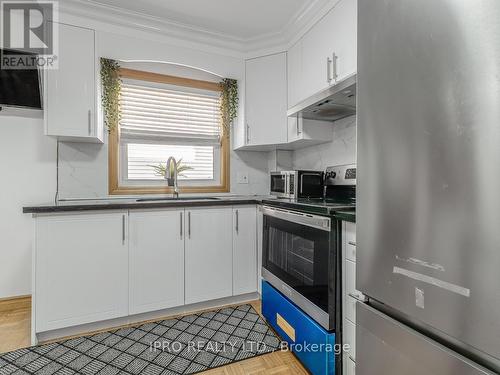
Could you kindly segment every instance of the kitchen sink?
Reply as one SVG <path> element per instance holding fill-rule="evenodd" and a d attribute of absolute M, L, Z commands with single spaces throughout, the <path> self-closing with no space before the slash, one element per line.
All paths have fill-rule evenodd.
<path fill-rule="evenodd" d="M 141 198 L 136 200 L 136 202 L 145 202 L 164 201 L 190 201 L 211 200 L 217 200 L 220 198 L 214 197 L 153 197 L 151 198 Z"/>

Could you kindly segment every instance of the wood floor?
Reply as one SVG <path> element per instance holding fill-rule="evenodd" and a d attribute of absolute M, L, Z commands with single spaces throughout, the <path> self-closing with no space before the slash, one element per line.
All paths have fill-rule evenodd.
<path fill-rule="evenodd" d="M 31 308 L 29 298 L 22 298 L 14 300 L 0 301 L 0 353 L 6 352 L 25 347 L 30 345 Z M 218 368 L 203 372 L 204 375 L 251 375 L 274 374 L 278 375 L 287 374 L 309 374 L 291 352 L 278 352 L 263 355 Z M 251 304 L 257 312 L 261 313 L 261 305 L 260 301 L 253 301 Z"/>

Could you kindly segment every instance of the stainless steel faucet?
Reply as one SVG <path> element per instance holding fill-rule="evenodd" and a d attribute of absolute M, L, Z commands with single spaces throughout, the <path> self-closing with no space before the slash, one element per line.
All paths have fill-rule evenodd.
<path fill-rule="evenodd" d="M 174 198 L 178 198 L 179 194 L 177 176 L 178 178 L 177 171 L 177 162 L 175 158 L 173 157 L 169 157 L 166 164 L 166 169 L 165 178 L 167 181 L 168 186 L 173 186 L 173 190 L 174 190 L 173 194 Z M 172 176 L 171 169 L 170 167 L 172 161 L 174 164 L 173 178 Z"/>

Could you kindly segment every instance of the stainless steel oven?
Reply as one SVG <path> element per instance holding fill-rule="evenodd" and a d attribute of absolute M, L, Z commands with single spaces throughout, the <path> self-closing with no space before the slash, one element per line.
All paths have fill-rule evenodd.
<path fill-rule="evenodd" d="M 302 198 L 320 198 L 323 194 L 323 171 L 314 171 L 296 170 L 294 171 L 289 171 L 271 172 L 270 177 L 270 194 L 280 198 L 289 198 L 293 199 Z"/>
<path fill-rule="evenodd" d="M 314 215 L 297 211 L 268 206 L 263 206 L 263 261 L 262 274 L 263 278 L 293 302 L 312 318 L 327 330 L 335 330 L 337 307 L 340 303 L 339 298 L 341 266 L 335 249 L 336 233 L 336 221 L 329 217 Z"/>

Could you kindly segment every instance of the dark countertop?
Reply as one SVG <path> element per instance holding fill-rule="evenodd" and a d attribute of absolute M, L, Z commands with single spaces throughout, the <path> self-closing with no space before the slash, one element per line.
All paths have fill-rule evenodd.
<path fill-rule="evenodd" d="M 180 207 L 195 207 L 218 206 L 253 204 L 260 204 L 263 199 L 269 199 L 269 196 L 228 196 L 207 197 L 207 199 L 189 200 L 167 200 L 145 201 L 137 201 L 148 197 L 139 198 L 109 199 L 81 200 L 74 200 L 60 201 L 56 204 L 46 204 L 34 206 L 23 207 L 23 213 L 41 214 L 46 213 L 71 212 L 85 211 L 108 210 L 148 209 Z M 188 199 L 188 195 L 181 198 Z"/>
<path fill-rule="evenodd" d="M 342 220 L 355 222 L 355 206 L 352 202 L 341 203 L 337 203 L 334 205 L 326 203 L 320 203 L 314 200 L 300 199 L 296 200 L 290 199 L 262 199 L 261 203 L 276 207 L 291 209 L 297 209 L 299 206 L 301 211 L 312 214 L 333 217 Z"/>
<path fill-rule="evenodd" d="M 338 211 L 336 211 L 333 216 L 339 220 L 351 222 L 356 223 L 356 213 L 355 208 L 354 210 Z"/>

